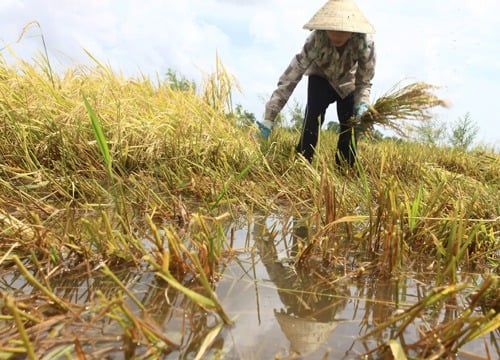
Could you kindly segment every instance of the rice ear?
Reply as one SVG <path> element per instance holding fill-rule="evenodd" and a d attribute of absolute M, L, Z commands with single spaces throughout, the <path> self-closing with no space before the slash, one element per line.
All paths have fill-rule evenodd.
<path fill-rule="evenodd" d="M 440 107 L 448 107 L 448 103 L 431 92 L 440 87 L 423 82 L 414 82 L 402 87 L 397 84 L 392 88 L 383 96 L 377 99 L 367 112 L 362 116 L 361 121 L 363 123 L 377 124 L 393 130 L 403 137 L 407 137 L 406 129 L 408 125 L 405 121 L 426 121 L 432 119 L 433 115 L 429 112 L 431 108 Z"/>

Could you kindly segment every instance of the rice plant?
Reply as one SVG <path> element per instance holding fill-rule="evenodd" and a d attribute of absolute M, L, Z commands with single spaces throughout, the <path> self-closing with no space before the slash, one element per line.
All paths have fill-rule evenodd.
<path fill-rule="evenodd" d="M 29 358 L 72 357 L 91 352 L 96 356 L 118 356 L 148 358 L 191 352 L 202 358 L 228 325 L 238 320 L 226 312 L 215 290 L 221 271 L 241 251 L 253 252 L 251 245 L 236 251 L 226 226 L 243 216 L 251 222 L 255 214 L 278 212 L 307 219 L 307 236 L 301 239 L 291 263 L 294 269 L 318 280 L 318 288 L 338 284 L 339 280 L 360 277 L 387 279 L 425 270 L 435 288 L 402 313 L 390 318 L 373 332 L 396 324 L 402 331 L 413 323 L 421 330 L 421 338 L 408 345 L 391 338 L 368 351 L 431 357 L 457 351 L 469 341 L 498 333 L 498 306 L 499 206 L 499 156 L 485 151 L 459 152 L 402 141 L 359 142 L 359 168 L 346 174 L 340 173 L 334 163 L 337 135 L 324 130 L 313 164 L 295 154 L 296 130 L 276 128 L 267 144 L 257 140 L 255 127 L 235 125 L 230 94 L 238 87 L 217 58 L 215 73 L 207 75 L 204 88 L 177 89 L 166 79 L 124 78 L 90 55 L 95 66 L 73 68 L 60 75 L 47 71 L 47 58 L 31 64 L 21 59 L 11 66 L 0 57 L 0 239 L 1 298 L 0 357 L 25 356 Z M 420 82 L 392 91 L 376 101 L 366 120 L 404 133 L 404 120 L 428 120 L 428 110 L 446 104 L 430 93 L 435 87 Z M 162 311 L 149 300 L 160 297 L 165 304 L 177 304 L 185 310 L 183 328 L 190 337 L 175 340 L 164 334 L 154 319 Z M 456 299 L 460 315 L 437 324 L 425 315 L 427 311 L 438 311 Z M 58 291 L 52 283 L 70 278 L 84 283 L 72 290 Z M 465 270 L 481 275 L 482 283 L 465 283 L 459 274 Z M 144 295 L 135 277 L 148 277 L 153 290 Z"/>

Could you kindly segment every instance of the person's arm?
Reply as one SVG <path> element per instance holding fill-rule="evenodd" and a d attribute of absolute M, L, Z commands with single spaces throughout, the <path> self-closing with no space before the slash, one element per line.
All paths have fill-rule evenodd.
<path fill-rule="evenodd" d="M 285 71 L 280 77 L 276 89 L 272 94 L 270 100 L 266 103 L 264 120 L 267 121 L 273 122 L 285 105 L 302 77 L 313 60 L 312 52 L 315 45 L 315 32 L 313 32 L 306 41 L 300 53 L 295 56 Z"/>
<path fill-rule="evenodd" d="M 359 47 L 360 51 L 360 55 L 358 59 L 358 66 L 355 78 L 355 106 L 356 108 L 363 104 L 368 105 L 370 102 L 370 96 L 372 84 L 371 82 L 375 74 L 376 59 L 374 42 L 372 37 L 366 34 L 360 41 Z"/>

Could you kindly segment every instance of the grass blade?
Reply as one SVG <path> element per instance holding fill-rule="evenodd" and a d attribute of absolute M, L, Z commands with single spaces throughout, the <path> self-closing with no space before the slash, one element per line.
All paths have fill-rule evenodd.
<path fill-rule="evenodd" d="M 93 131 L 100 151 L 103 157 L 109 174 L 111 178 L 113 174 L 112 165 L 112 161 L 109 150 L 108 143 L 105 136 L 99 120 L 96 114 L 85 96 L 83 96 L 83 100 L 91 121 Z"/>

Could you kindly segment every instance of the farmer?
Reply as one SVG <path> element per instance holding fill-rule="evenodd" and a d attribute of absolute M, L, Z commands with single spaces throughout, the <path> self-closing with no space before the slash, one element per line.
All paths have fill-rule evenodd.
<path fill-rule="evenodd" d="M 278 86 L 266 104 L 264 120 L 257 123 L 262 137 L 267 139 L 271 132 L 275 119 L 286 103 L 304 74 L 308 76 L 307 104 L 300 139 L 296 150 L 311 162 L 317 142 L 319 130 L 324 121 L 326 110 L 331 103 L 337 102 L 337 114 L 340 125 L 340 131 L 337 148 L 336 163 L 339 167 L 346 163 L 352 167 L 356 157 L 356 135 L 352 129 L 355 128 L 352 117 L 358 120 L 368 108 L 372 80 L 375 68 L 375 57 L 374 42 L 370 34 L 375 32 L 374 28 L 352 0 L 329 0 L 311 19 L 303 28 L 313 30 L 307 39 L 300 53 L 295 56 L 288 67 L 279 79 Z"/>

